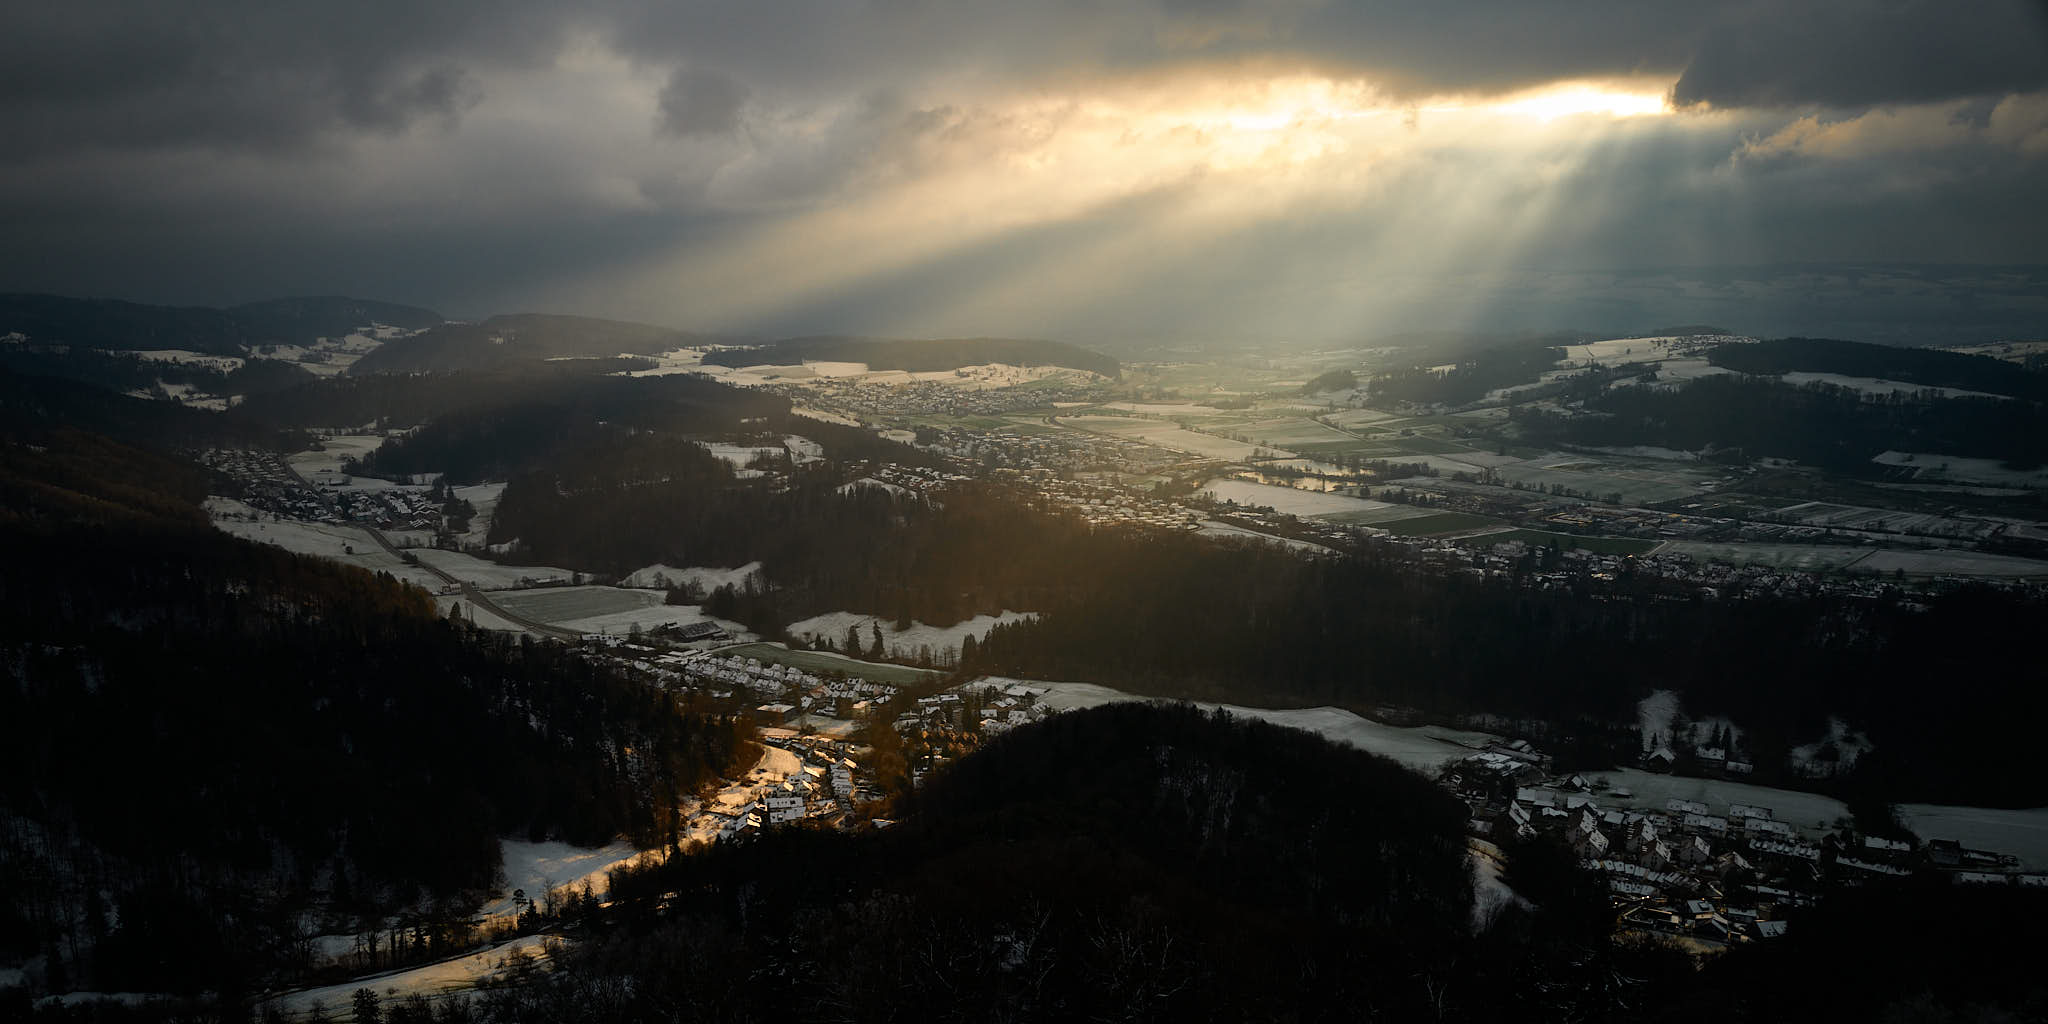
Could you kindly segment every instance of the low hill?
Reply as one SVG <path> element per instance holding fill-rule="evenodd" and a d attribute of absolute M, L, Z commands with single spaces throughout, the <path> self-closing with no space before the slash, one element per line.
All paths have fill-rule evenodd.
<path fill-rule="evenodd" d="M 0 435 L 36 440 L 56 428 L 70 427 L 104 434 L 127 443 L 157 448 L 200 447 L 273 447 L 288 442 L 277 428 L 259 419 L 238 414 L 224 414 L 187 407 L 178 403 L 130 397 L 93 384 L 63 378 L 13 372 L 0 361 Z"/>
<path fill-rule="evenodd" d="M 994 363 L 1024 366 L 1054 366 L 1081 370 L 1119 379 L 1121 366 L 1114 358 L 1069 344 L 1045 340 L 985 338 L 907 340 L 840 336 L 821 336 L 781 340 L 767 345 L 733 348 L 707 353 L 705 363 L 733 367 L 756 365 L 793 365 L 808 361 L 866 363 L 871 369 L 928 372 Z"/>
<path fill-rule="evenodd" d="M 524 995 L 586 1019 L 634 1019 L 655 1005 L 696 1006 L 721 1019 L 1159 1020 L 1261 1017 L 1301 1020 L 1347 1018 L 1369 1002 L 1392 1019 L 1421 1019 L 1427 996 L 1414 977 L 1443 971 L 1466 936 L 1473 896 L 1459 804 L 1428 781 L 1376 756 L 1306 733 L 1181 706 L 1123 704 L 1064 714 L 997 739 L 938 774 L 905 805 L 894 828 L 859 836 L 784 831 L 738 847 L 724 846 L 613 885 L 620 916 L 647 915 L 672 894 L 662 926 L 648 935 L 589 946 L 568 968 Z M 585 985 L 632 993 L 632 1006 L 603 1006 L 560 996 Z M 784 983 L 735 985 L 730 978 L 786 979 Z"/>
<path fill-rule="evenodd" d="M 627 354 L 651 354 L 680 348 L 733 342 L 731 338 L 701 335 L 645 324 L 575 316 L 544 314 L 497 315 L 479 323 L 446 323 L 408 338 L 395 340 L 364 356 L 349 371 L 354 375 L 500 369 L 517 363 L 564 359 L 602 359 Z"/>
<path fill-rule="evenodd" d="M 184 350 L 222 356 L 241 356 L 257 345 L 302 345 L 374 324 L 416 329 L 442 322 L 442 316 L 427 309 L 344 297 L 304 297 L 249 304 L 228 309 L 162 306 L 103 299 L 87 299 L 41 294 L 0 294 L 0 334 L 17 333 L 38 344 L 58 344 L 108 350 Z"/>
<path fill-rule="evenodd" d="M 1334 392 L 1354 390 L 1358 385 L 1356 374 L 1350 369 L 1340 368 L 1323 373 L 1308 382 L 1301 389 L 1302 395 L 1314 395 Z"/>
<path fill-rule="evenodd" d="M 434 311 L 417 307 L 337 296 L 287 298 L 232 307 L 227 312 L 263 343 L 279 342 L 300 344 L 322 337 L 337 337 L 373 324 L 421 331 L 445 322 L 446 318 Z"/>

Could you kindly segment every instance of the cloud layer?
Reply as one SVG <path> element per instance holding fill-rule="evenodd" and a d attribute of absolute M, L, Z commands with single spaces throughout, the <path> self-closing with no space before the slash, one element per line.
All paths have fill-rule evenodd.
<path fill-rule="evenodd" d="M 546 307 L 720 328 L 1141 336 L 1195 330 L 1251 336 L 1346 337 L 1386 326 L 1597 315 L 1602 303 L 1554 295 L 1563 280 L 1591 296 L 1605 270 L 1822 261 L 2047 264 L 2048 19 L 2028 0 L 1949 5 L 1891 0 L 1764 2 L 1167 0 L 1094 6 L 930 0 L 797 0 L 779 5 L 608 0 L 569 12 L 539 1 L 84 3 L 10 10 L 0 44 L 0 148 L 0 286 L 198 303 L 339 290 L 439 305 L 462 315 Z"/>

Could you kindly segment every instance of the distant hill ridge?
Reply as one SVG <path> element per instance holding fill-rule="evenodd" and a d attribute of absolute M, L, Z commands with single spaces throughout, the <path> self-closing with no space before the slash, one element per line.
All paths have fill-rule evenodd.
<path fill-rule="evenodd" d="M 2048 399 L 2048 375 L 1993 357 L 1926 348 L 1910 348 L 1832 339 L 1794 337 L 1720 346 L 1707 353 L 1710 363 L 1741 373 L 1775 375 L 1800 371 L 1901 381 L 1927 387 L 1941 387 L 1975 391 L 2039 401 Z"/>
<path fill-rule="evenodd" d="M 445 322 L 439 313 L 418 307 L 338 296 L 286 298 L 225 308 L 161 306 L 115 300 L 76 298 L 43 294 L 0 294 L 0 334 L 18 332 L 34 342 L 113 350 L 185 350 L 223 356 L 244 356 L 257 345 L 307 345 L 322 337 L 338 337 L 373 323 L 416 330 Z"/>
<path fill-rule="evenodd" d="M 651 354 L 680 348 L 752 342 L 757 339 L 694 333 L 639 323 L 557 314 L 511 314 L 494 316 L 480 322 L 445 322 L 417 335 L 387 343 L 352 365 L 350 374 L 495 369 L 517 362 L 570 358 L 602 358 L 623 354 Z"/>
<path fill-rule="evenodd" d="M 931 372 L 992 363 L 1026 366 L 1055 366 L 1086 371 L 1120 379 L 1120 364 L 1115 358 L 1062 342 L 1012 338 L 892 339 L 853 336 L 815 336 L 787 339 L 767 344 L 709 352 L 704 359 L 707 364 L 734 367 L 753 365 L 793 365 L 808 361 L 855 362 L 867 364 L 871 369 Z"/>

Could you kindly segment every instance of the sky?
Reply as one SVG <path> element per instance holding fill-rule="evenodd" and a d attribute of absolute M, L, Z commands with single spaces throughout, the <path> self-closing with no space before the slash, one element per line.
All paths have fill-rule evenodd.
<path fill-rule="evenodd" d="M 456 318 L 526 310 L 600 315 L 713 332 L 1042 336 L 1089 342 L 1201 340 L 1343 343 L 1414 330 L 1623 329 L 1708 321 L 1755 333 L 1827 333 L 1887 340 L 2048 337 L 2048 11 L 2039 0 L 1383 0 L 1043 0 L 606 0 L 570 6 L 536 0 L 101 2 L 8 5 L 0 32 L 0 289 L 214 306 L 294 294 L 343 294 L 428 305 Z"/>

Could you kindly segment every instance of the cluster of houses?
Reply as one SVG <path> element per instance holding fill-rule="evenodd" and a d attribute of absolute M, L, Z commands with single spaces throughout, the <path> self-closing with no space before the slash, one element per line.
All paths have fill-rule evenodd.
<path fill-rule="evenodd" d="M 920 698 L 899 713 L 894 724 L 897 730 L 904 733 L 928 731 L 934 729 L 973 731 L 989 736 L 1050 716 L 1057 710 L 1039 701 L 1042 692 L 1022 683 L 1005 683 L 996 685 L 972 686 Z"/>
<path fill-rule="evenodd" d="M 443 525 L 440 505 L 423 490 L 400 488 L 385 488 L 372 490 L 333 490 L 332 495 L 335 506 L 343 518 L 350 522 L 369 523 L 386 530 L 438 530 Z M 337 474 L 345 483 L 348 477 Z M 331 489 L 323 484 L 322 491 Z"/>
<path fill-rule="evenodd" d="M 777 384 L 768 389 L 845 417 L 868 422 L 885 422 L 913 416 L 998 416 L 1013 412 L 1041 409 L 1055 403 L 1082 403 L 1106 400 L 1111 393 L 1107 380 L 1077 369 L 1034 373 L 1027 386 L 1005 386 L 997 375 L 981 376 L 970 370 L 956 371 L 952 379 L 870 382 L 857 378 L 818 377 L 796 384 Z"/>
<path fill-rule="evenodd" d="M 1073 431 L 1023 431 L 1012 429 L 974 430 L 947 427 L 923 447 L 987 469 L 1058 472 L 1105 471 L 1136 475 L 1153 474 L 1186 460 L 1185 456 L 1135 440 Z"/>
<path fill-rule="evenodd" d="M 1444 767 L 1439 780 L 1467 802 L 1472 837 L 1504 845 L 1546 839 L 1568 845 L 1586 869 L 1604 880 L 1616 917 L 1617 932 L 1678 939 L 1708 950 L 1781 936 L 1791 910 L 1810 903 L 1828 886 L 1861 885 L 1933 871 L 1948 875 L 1955 884 L 2048 885 L 2048 875 L 2021 874 L 2013 857 L 1966 848 L 1951 840 L 1915 841 L 1834 831 L 1815 837 L 1767 807 L 1739 802 L 1716 807 L 1697 800 L 1669 799 L 1661 809 L 1643 806 L 1628 790 L 1610 788 L 1579 775 L 1553 776 L 1547 759 L 1523 741 L 1498 745 Z"/>
<path fill-rule="evenodd" d="M 842 822 L 855 803 L 869 798 L 868 781 L 847 744 L 819 736 L 763 737 L 763 742 L 789 751 L 799 757 L 799 770 L 763 787 L 752 800 L 729 812 L 715 812 L 718 841 L 732 841 L 773 828 L 813 819 L 828 823 Z"/>
<path fill-rule="evenodd" d="M 775 725 L 792 714 L 814 714 L 847 719 L 863 719 L 896 698 L 898 687 L 861 678 L 815 674 L 796 667 L 735 655 L 694 655 L 688 652 L 673 652 L 656 657 L 655 662 L 672 668 L 683 685 L 712 691 L 713 697 L 727 697 L 741 689 L 773 700 L 756 708 L 757 715 L 775 714 Z"/>
<path fill-rule="evenodd" d="M 1204 515 L 1177 502 L 1150 497 L 1126 488 L 1095 482 L 1062 478 L 1050 470 L 998 470 L 996 475 L 1021 482 L 1033 493 L 1045 501 L 1077 514 L 1095 526 L 1125 526 L 1172 530 L 1192 530 L 1198 528 Z"/>
<path fill-rule="evenodd" d="M 338 522 L 342 519 L 320 493 L 306 486 L 276 452 L 243 449 L 208 449 L 196 454 L 201 463 L 226 475 L 241 485 L 241 501 L 257 511 L 282 519 L 317 522 Z"/>

